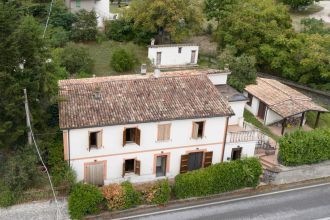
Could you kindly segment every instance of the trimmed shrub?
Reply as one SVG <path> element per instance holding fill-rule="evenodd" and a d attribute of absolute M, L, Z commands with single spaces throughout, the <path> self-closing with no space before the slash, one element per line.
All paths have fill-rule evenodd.
<path fill-rule="evenodd" d="M 102 191 L 103 195 L 107 201 L 107 205 L 110 210 L 117 210 L 126 209 L 139 205 L 141 201 L 140 194 L 135 190 L 130 182 L 125 182 L 121 184 L 111 184 L 102 188 Z"/>
<path fill-rule="evenodd" d="M 79 183 L 73 186 L 68 199 L 68 205 L 70 217 L 73 219 L 80 219 L 86 215 L 90 214 L 94 214 L 99 212 L 102 205 L 102 203 L 104 199 L 102 194 L 100 190 L 95 186 L 87 184 Z"/>
<path fill-rule="evenodd" d="M 77 74 L 81 72 L 91 73 L 94 63 L 90 56 L 88 52 L 84 47 L 71 43 L 70 43 L 60 52 L 59 57 L 59 61 L 61 66 L 65 67 L 67 71 L 71 74 Z"/>
<path fill-rule="evenodd" d="M 216 164 L 206 168 L 182 174 L 177 175 L 175 178 L 174 192 L 177 198 L 184 198 L 202 196 L 230 191 L 246 187 L 254 187 L 258 184 L 260 175 L 262 174 L 262 168 L 260 163 L 258 159 L 254 158 L 248 158 L 229 162 Z"/>
<path fill-rule="evenodd" d="M 114 70 L 118 72 L 123 72 L 132 70 L 136 65 L 137 65 L 138 61 L 134 53 L 123 48 L 119 48 L 114 51 L 112 56 L 111 59 L 111 65 Z"/>
<path fill-rule="evenodd" d="M 311 131 L 307 132 L 300 130 L 294 132 L 286 135 L 280 139 L 279 158 L 280 162 L 285 165 L 290 166 L 295 166 L 299 165 L 317 163 L 326 160 L 330 159 L 330 131 L 325 129 L 318 129 Z"/>
<path fill-rule="evenodd" d="M 166 179 L 167 180 L 162 180 L 158 181 L 155 183 L 146 184 L 142 185 L 139 187 L 144 200 L 146 203 L 153 204 L 163 205 L 167 203 L 168 203 L 171 193 L 171 189 L 168 180 Z"/>

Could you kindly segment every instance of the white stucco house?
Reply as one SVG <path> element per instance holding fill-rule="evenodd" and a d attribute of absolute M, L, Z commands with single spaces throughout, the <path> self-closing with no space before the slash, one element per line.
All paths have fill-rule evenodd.
<path fill-rule="evenodd" d="M 64 152 L 65 159 L 77 173 L 77 179 L 93 184 L 100 185 L 128 180 L 132 182 L 142 182 L 165 178 L 173 178 L 178 174 L 208 166 L 212 164 L 254 155 L 257 133 L 253 130 L 247 130 L 242 127 L 242 110 L 247 99 L 236 91 L 230 90 L 225 86 L 228 70 L 188 70 L 184 71 L 164 72 L 160 74 L 143 74 L 63 80 L 59 81 L 59 94 L 62 100 L 59 105 L 60 128 L 63 132 Z"/>
<path fill-rule="evenodd" d="M 317 126 L 321 112 L 322 113 L 328 112 L 328 110 L 314 103 L 311 98 L 288 86 L 283 84 L 277 80 L 263 77 L 258 77 L 255 84 L 249 85 L 245 88 L 244 95 L 249 99 L 245 107 L 249 111 L 255 116 L 259 118 L 266 125 L 272 125 L 276 124 L 281 127 L 281 134 L 283 135 L 286 127 L 290 124 L 292 126 L 303 126 L 306 120 L 305 113 L 309 111 L 315 111 L 319 113 L 316 120 L 315 127 Z"/>
<path fill-rule="evenodd" d="M 97 16 L 97 23 L 99 28 L 103 28 L 104 26 L 104 22 L 105 20 L 109 20 L 111 16 L 110 11 L 110 1 L 108 0 L 65 0 L 65 3 L 70 12 L 75 13 L 83 9 L 87 11 L 91 11 L 94 10 Z"/>
<path fill-rule="evenodd" d="M 152 43 L 148 48 L 148 57 L 153 65 L 161 68 L 182 67 L 197 66 L 199 49 L 199 46 L 195 44 L 173 44 L 155 45 Z"/>

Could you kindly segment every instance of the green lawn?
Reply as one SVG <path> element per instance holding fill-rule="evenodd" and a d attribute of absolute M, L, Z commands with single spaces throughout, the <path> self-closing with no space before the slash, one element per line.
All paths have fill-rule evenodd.
<path fill-rule="evenodd" d="M 272 133 L 270 129 L 257 119 L 253 114 L 246 110 L 244 110 L 244 117 L 245 121 L 250 123 L 257 127 L 258 128 L 264 133 L 275 140 L 278 141 L 280 137 Z"/>
<path fill-rule="evenodd" d="M 109 41 L 105 41 L 101 43 L 97 43 L 79 44 L 88 49 L 90 55 L 94 62 L 93 74 L 97 76 L 104 76 L 120 74 L 129 74 L 127 73 L 118 73 L 112 69 L 110 63 L 112 54 L 115 49 L 121 47 L 127 48 L 128 50 L 133 51 L 141 63 L 149 63 L 147 56 L 147 46 L 140 46 L 130 42 L 121 42 Z M 139 64 L 134 71 L 128 73 L 137 73 L 141 70 Z"/>

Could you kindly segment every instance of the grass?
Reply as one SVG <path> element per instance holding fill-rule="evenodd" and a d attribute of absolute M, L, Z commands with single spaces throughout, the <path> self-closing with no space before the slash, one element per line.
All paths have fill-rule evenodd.
<path fill-rule="evenodd" d="M 88 49 L 90 55 L 94 62 L 93 74 L 97 76 L 105 76 L 122 74 L 135 73 L 139 73 L 140 65 L 136 66 L 135 70 L 127 73 L 119 73 L 113 70 L 110 63 L 113 51 L 117 48 L 122 47 L 134 52 L 137 58 L 139 59 L 140 63 L 149 63 L 147 56 L 147 46 L 140 46 L 135 44 L 131 42 L 121 42 L 109 41 L 105 41 L 100 43 L 79 44 Z"/>
<path fill-rule="evenodd" d="M 320 116 L 320 118 L 318 128 L 323 128 L 330 129 L 330 113 L 322 113 Z M 306 116 L 307 116 L 307 118 L 306 122 L 310 127 L 314 127 L 315 121 L 316 121 L 317 113 L 318 112 L 308 112 Z M 330 106 L 324 106 L 329 110 L 330 110 Z"/>
<path fill-rule="evenodd" d="M 246 110 L 244 110 L 244 117 L 245 121 L 246 121 L 252 124 L 258 128 L 264 133 L 273 139 L 277 141 L 278 141 L 280 137 L 271 132 L 271 130 L 256 118 L 253 114 Z"/>
<path fill-rule="evenodd" d="M 314 4 L 304 9 L 306 10 L 300 11 L 290 11 L 292 22 L 292 24 L 295 30 L 299 32 L 300 32 L 302 28 L 301 21 L 304 18 L 308 18 L 309 16 L 310 15 L 318 12 L 324 9 L 321 6 Z"/>

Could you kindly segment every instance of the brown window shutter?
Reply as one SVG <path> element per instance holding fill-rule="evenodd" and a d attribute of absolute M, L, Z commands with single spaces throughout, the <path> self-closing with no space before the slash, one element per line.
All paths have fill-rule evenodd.
<path fill-rule="evenodd" d="M 167 124 L 166 126 L 165 124 L 165 128 L 164 139 L 166 140 L 170 140 L 170 134 L 171 124 Z"/>
<path fill-rule="evenodd" d="M 139 160 L 135 160 L 135 174 L 140 175 L 140 161 Z"/>
<path fill-rule="evenodd" d="M 211 165 L 212 163 L 213 152 L 211 150 L 210 152 L 206 152 L 205 154 L 204 161 L 204 167 L 207 167 Z"/>
<path fill-rule="evenodd" d="M 194 122 L 193 121 L 192 128 L 192 137 L 193 139 L 197 139 L 198 137 L 198 124 Z"/>
<path fill-rule="evenodd" d="M 102 138 L 103 134 L 102 136 L 103 131 L 99 131 L 97 134 L 97 148 L 101 148 L 102 146 Z"/>
<path fill-rule="evenodd" d="M 126 144 L 126 129 L 124 129 L 123 134 L 123 146 L 127 145 Z"/>
<path fill-rule="evenodd" d="M 189 156 L 188 154 L 186 155 L 181 155 L 180 171 L 180 173 L 186 173 L 188 170 L 188 160 Z"/>
<path fill-rule="evenodd" d="M 160 141 L 164 140 L 164 125 L 158 125 L 158 129 L 157 140 Z"/>
<path fill-rule="evenodd" d="M 123 164 L 122 175 L 123 178 L 125 175 L 125 161 Z"/>
<path fill-rule="evenodd" d="M 140 139 L 141 133 L 140 129 L 136 128 L 135 131 L 135 143 L 138 145 L 140 145 Z"/>

